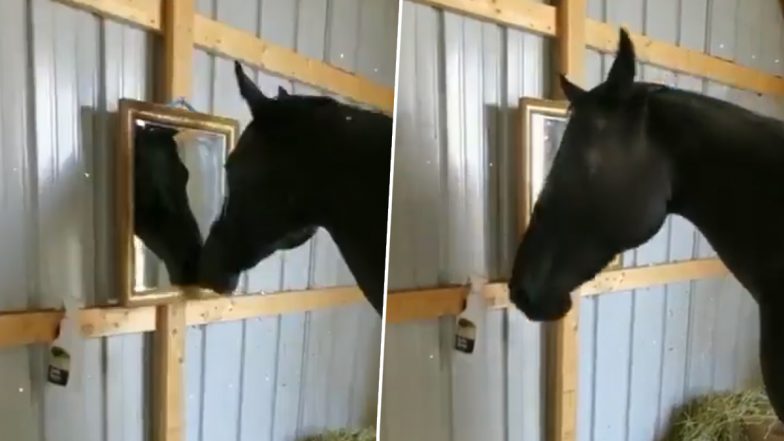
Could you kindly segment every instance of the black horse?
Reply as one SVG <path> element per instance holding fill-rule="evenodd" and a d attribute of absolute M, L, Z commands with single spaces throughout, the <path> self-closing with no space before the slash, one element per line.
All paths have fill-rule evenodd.
<path fill-rule="evenodd" d="M 297 247 L 309 239 L 319 226 L 325 228 L 334 240 L 363 293 L 380 315 L 383 311 L 387 218 L 392 128 L 392 118 L 383 114 L 340 103 L 329 97 L 290 95 L 281 88 L 276 99 L 266 97 L 244 73 L 240 64 L 235 61 L 235 71 L 240 93 L 249 106 L 253 119 L 242 133 L 225 166 L 228 190 L 222 213 L 212 226 L 202 252 L 200 267 L 200 285 L 220 293 L 227 293 L 236 289 L 239 273 L 252 267 L 276 251 Z"/>
<path fill-rule="evenodd" d="M 570 292 L 596 275 L 617 253 L 642 245 L 659 230 L 668 214 L 677 214 L 691 221 L 707 239 L 736 278 L 750 292 L 759 307 L 761 368 L 767 391 L 779 419 L 784 419 L 784 321 L 780 321 L 784 306 L 784 238 L 784 124 L 730 103 L 682 90 L 635 81 L 635 49 L 625 30 L 621 30 L 617 56 L 605 81 L 587 92 L 561 76 L 561 86 L 570 104 L 570 117 L 547 180 L 533 209 L 531 221 L 519 245 L 509 286 L 511 299 L 531 320 L 546 321 L 561 319 L 571 307 Z"/>
<path fill-rule="evenodd" d="M 198 225 L 190 206 L 186 189 L 189 174 L 178 153 L 175 138 L 177 131 L 171 128 L 149 124 L 134 127 L 134 232 L 148 248 L 161 259 L 166 267 L 170 281 L 174 284 L 182 286 L 196 284 L 198 277 L 198 264 L 202 241 Z"/>

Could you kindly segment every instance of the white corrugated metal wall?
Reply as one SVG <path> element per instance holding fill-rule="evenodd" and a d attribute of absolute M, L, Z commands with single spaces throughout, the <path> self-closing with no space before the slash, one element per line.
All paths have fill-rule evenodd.
<path fill-rule="evenodd" d="M 396 152 L 390 256 L 390 288 L 400 289 L 466 282 L 469 276 L 507 277 L 514 251 L 514 190 L 511 160 L 517 102 L 521 96 L 541 97 L 546 92 L 549 40 L 529 33 L 505 28 L 406 1 L 403 5 Z M 659 286 L 585 299 L 581 306 L 579 421 L 579 441 L 650 441 L 665 428 L 671 411 L 686 398 L 707 391 L 741 387 L 758 382 L 756 311 L 749 295 L 731 278 Z M 541 330 L 516 311 L 486 313 L 478 353 L 470 358 L 452 352 L 453 319 L 389 325 L 386 336 L 382 428 L 384 441 L 526 441 L 543 440 Z M 628 25 L 634 31 L 774 73 L 784 73 L 784 38 L 780 5 L 771 0 L 589 0 L 591 18 Z M 650 242 L 626 254 L 626 265 L 642 265 L 714 255 L 704 239 L 682 218 L 672 218 Z M 641 78 L 668 82 L 730 100 L 770 115 L 784 116 L 784 101 L 645 66 Z M 613 58 L 588 50 L 586 86 L 602 80 Z"/>
<path fill-rule="evenodd" d="M 81 296 L 87 304 L 113 300 L 110 211 L 111 154 L 114 147 L 114 125 L 106 114 L 116 110 L 118 97 L 153 99 L 155 38 L 145 32 L 46 0 L 10 0 L 0 3 L 0 54 L 5 62 L 0 77 L 0 167 L 0 310 L 61 306 L 63 295 Z M 191 441 L 258 440 L 292 440 L 328 428 L 364 426 L 375 423 L 380 329 L 380 321 L 365 303 L 337 309 L 189 328 L 186 367 L 187 440 Z M 149 335 L 129 335 L 86 341 L 84 367 L 76 373 L 80 388 L 67 394 L 44 383 L 44 348 L 25 347 L 0 350 L 0 424 L 5 438 L 23 441 L 56 440 L 129 441 L 149 439 Z M 394 82 L 398 1 L 392 0 L 332 0 L 324 2 L 293 2 L 286 0 L 199 0 L 199 12 L 392 87 Z M 350 284 L 354 283 L 329 236 L 323 233 L 297 250 L 276 254 L 248 274 L 245 289 L 271 291 Z M 238 118 L 244 126 L 250 117 L 237 92 L 230 61 L 195 50 L 193 103 L 198 110 Z M 274 94 L 279 84 L 293 92 L 316 93 L 308 87 L 260 72 L 257 77 L 264 91 Z"/>

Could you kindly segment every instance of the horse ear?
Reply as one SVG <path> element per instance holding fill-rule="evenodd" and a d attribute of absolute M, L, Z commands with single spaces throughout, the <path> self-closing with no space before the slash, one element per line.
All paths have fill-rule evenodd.
<path fill-rule="evenodd" d="M 585 90 L 573 83 L 568 80 L 565 75 L 559 74 L 560 85 L 563 92 L 565 96 L 570 103 L 574 103 L 577 99 L 585 93 Z"/>
<path fill-rule="evenodd" d="M 620 32 L 617 54 L 609 72 L 608 77 L 606 82 L 611 85 L 613 90 L 620 91 L 628 90 L 633 83 L 636 72 L 636 58 L 634 46 L 627 31 L 621 27 Z"/>
<path fill-rule="evenodd" d="M 241 96 L 244 98 L 252 113 L 262 104 L 269 100 L 261 91 L 257 86 L 244 72 L 241 65 L 238 61 L 235 61 L 235 73 Z"/>
<path fill-rule="evenodd" d="M 281 86 L 279 86 L 278 89 L 278 99 L 283 98 L 285 98 L 289 96 L 289 93 Z"/>

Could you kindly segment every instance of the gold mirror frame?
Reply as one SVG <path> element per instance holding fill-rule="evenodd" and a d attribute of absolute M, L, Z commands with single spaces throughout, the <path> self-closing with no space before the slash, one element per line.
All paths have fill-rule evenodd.
<path fill-rule="evenodd" d="M 522 183 L 518 203 L 519 210 L 518 217 L 518 231 L 525 231 L 529 222 L 534 203 L 533 197 L 534 181 L 534 174 L 532 156 L 533 149 L 541 146 L 534 147 L 533 132 L 531 125 L 532 119 L 534 114 L 560 119 L 566 122 L 568 118 L 568 102 L 560 100 L 552 100 L 528 97 L 524 97 L 519 100 L 520 124 L 518 151 L 520 155 L 517 162 L 518 166 L 518 176 Z M 617 255 L 606 267 L 603 271 L 613 270 L 622 267 L 622 253 Z M 548 172 L 543 170 L 541 174 L 543 180 Z"/>
<path fill-rule="evenodd" d="M 210 132 L 226 136 L 226 158 L 230 154 L 236 143 L 236 138 L 239 131 L 239 122 L 234 119 L 186 110 L 165 105 L 131 99 L 119 99 L 119 112 L 118 149 L 115 156 L 115 213 L 118 230 L 116 243 L 118 256 L 116 270 L 117 279 L 119 283 L 119 301 L 125 306 L 140 306 L 171 303 L 185 296 L 201 297 L 217 295 L 211 291 L 195 287 L 172 286 L 163 288 L 154 288 L 139 295 L 134 286 L 133 273 L 134 262 L 133 189 L 134 164 L 133 159 L 133 147 L 134 122 L 138 119 L 175 127 Z"/>

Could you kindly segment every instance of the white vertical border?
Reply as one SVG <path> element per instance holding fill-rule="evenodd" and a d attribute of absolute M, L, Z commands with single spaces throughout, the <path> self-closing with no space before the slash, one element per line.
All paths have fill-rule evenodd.
<path fill-rule="evenodd" d="M 391 216 L 394 186 L 394 171 L 396 144 L 397 127 L 398 93 L 398 87 L 400 63 L 400 41 L 403 16 L 402 14 L 403 0 L 398 0 L 398 15 L 396 37 L 395 71 L 394 88 L 393 119 L 390 162 L 390 167 L 388 201 L 385 266 L 383 290 L 384 305 L 382 319 L 379 368 L 375 436 L 378 441 L 381 435 L 381 426 L 384 373 L 385 345 L 388 306 L 386 301 L 388 297 L 389 261 L 391 222 Z"/>

